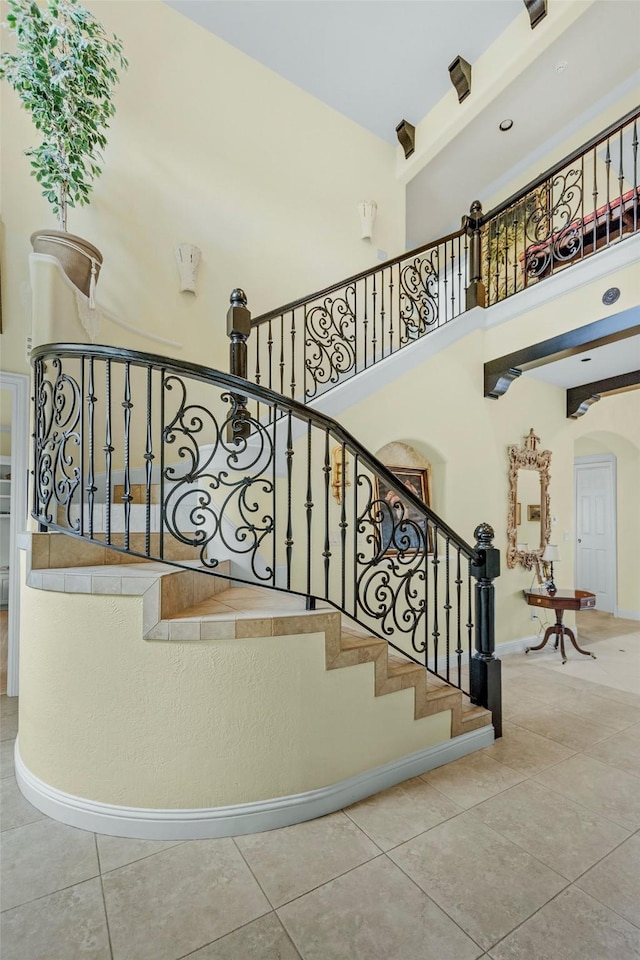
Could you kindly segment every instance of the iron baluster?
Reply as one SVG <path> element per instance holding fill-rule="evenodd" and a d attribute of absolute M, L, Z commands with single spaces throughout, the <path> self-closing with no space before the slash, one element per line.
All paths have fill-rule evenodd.
<path fill-rule="evenodd" d="M 457 240 L 457 248 L 458 270 L 458 295 L 457 299 L 458 303 L 458 316 L 462 311 L 462 270 L 461 247 L 461 237 L 459 233 Z"/>
<path fill-rule="evenodd" d="M 95 393 L 94 370 L 94 357 L 89 357 L 89 379 L 87 399 L 88 409 L 88 472 L 86 492 L 87 492 L 88 506 L 89 538 L 93 539 L 94 533 L 94 499 L 97 488 L 95 484 L 94 441 L 94 418 L 96 398 Z"/>
<path fill-rule="evenodd" d="M 145 554 L 150 557 L 151 549 L 151 497 L 152 475 L 152 465 L 154 458 L 152 436 L 152 368 L 150 364 L 147 367 L 147 406 L 146 447 L 144 456 L 145 464 L 146 483 L 145 512 Z"/>
<path fill-rule="evenodd" d="M 261 344 L 260 343 L 260 334 L 261 326 L 259 323 L 256 327 L 256 356 L 255 379 L 256 385 L 260 386 L 261 380 L 260 357 Z M 260 401 L 258 400 L 256 404 L 256 419 L 260 421 Z"/>
<path fill-rule="evenodd" d="M 393 280 L 393 267 L 390 267 L 389 271 L 390 275 L 389 290 L 389 351 L 391 355 L 394 351 L 393 340 L 394 335 L 393 322 L 393 306 L 394 302 L 393 297 L 393 291 L 394 287 Z"/>
<path fill-rule="evenodd" d="M 280 356 L 279 361 L 280 383 L 280 393 L 284 395 L 284 383 L 285 379 L 284 372 L 285 365 L 284 354 L 284 314 L 280 314 Z"/>
<path fill-rule="evenodd" d="M 451 316 L 452 320 L 456 316 L 455 309 L 455 284 L 454 280 L 455 270 L 455 263 L 454 244 L 453 240 L 450 240 L 450 251 L 451 287 Z"/>
<path fill-rule="evenodd" d="M 132 403 L 131 398 L 130 364 L 125 362 L 125 371 L 124 398 L 122 405 L 124 412 L 124 487 L 122 499 L 124 504 L 124 547 L 127 551 L 130 546 L 130 518 L 132 497 L 131 493 L 130 470 L 130 431 Z"/>
<path fill-rule="evenodd" d="M 450 539 L 447 535 L 445 542 L 445 576 L 446 580 L 445 589 L 445 603 L 444 607 L 445 615 L 445 636 L 446 658 L 446 678 L 448 683 L 450 679 L 450 625 L 451 602 L 450 591 Z"/>
<path fill-rule="evenodd" d="M 464 651 L 462 647 L 462 635 L 461 631 L 462 623 L 461 615 L 462 607 L 462 599 L 461 590 L 463 582 L 461 575 L 461 552 L 459 547 L 456 548 L 456 577 L 455 581 L 456 589 L 456 648 L 455 652 L 456 656 L 457 674 L 457 686 L 461 687 L 462 677 L 461 670 L 462 662 L 462 658 Z"/>
<path fill-rule="evenodd" d="M 306 514 L 307 534 L 307 568 L 306 575 L 307 579 L 306 592 L 307 598 L 311 598 L 312 568 L 312 529 L 313 507 L 312 474 L 312 424 L 310 419 L 307 424 L 307 483 L 306 500 L 304 505 Z"/>
<path fill-rule="evenodd" d="M 272 549 L 272 581 L 275 587 L 277 580 L 277 550 L 278 536 L 277 513 L 277 478 L 276 465 L 279 448 L 277 435 L 279 426 L 277 414 L 278 408 L 274 404 L 272 408 L 273 416 L 271 421 L 273 426 L 273 451 L 271 467 L 272 507 L 273 526 Z"/>
<path fill-rule="evenodd" d="M 609 138 L 607 138 L 607 143 L 605 160 L 606 176 L 606 246 L 608 246 L 610 241 L 610 221 L 611 217 L 610 194 L 610 169 L 611 165 L 610 144 Z"/>
<path fill-rule="evenodd" d="M 330 518 L 329 512 L 330 502 L 329 498 L 331 467 L 330 456 L 330 448 L 329 431 L 325 429 L 325 442 L 324 465 L 323 469 L 324 475 L 324 514 L 325 518 L 324 527 L 324 549 L 323 553 L 324 563 L 325 598 L 329 599 L 329 575 L 331 554 L 330 545 L 330 530 L 329 526 Z"/>
<path fill-rule="evenodd" d="M 292 476 L 294 451 L 293 447 L 291 411 L 287 413 L 287 435 L 286 458 L 287 486 L 287 521 L 285 545 L 286 549 L 287 589 L 290 590 L 291 586 L 291 573 L 292 553 L 294 541 L 293 539 L 292 518 Z"/>
<path fill-rule="evenodd" d="M 341 605 L 344 610 L 346 607 L 346 541 L 348 524 L 346 510 L 346 473 L 347 469 L 346 458 L 346 450 L 344 442 L 341 445 L 341 480 L 340 484 L 341 504 L 341 512 L 339 525 L 341 533 Z"/>
<path fill-rule="evenodd" d="M 638 197 L 639 193 L 638 174 L 638 146 L 639 142 L 638 137 L 637 121 L 634 121 L 633 130 L 632 148 L 633 160 L 633 179 L 632 183 L 633 189 L 633 227 L 634 233 L 638 228 Z"/>
<path fill-rule="evenodd" d="M 438 570 L 440 561 L 438 555 L 438 528 L 436 524 L 433 530 L 433 557 L 431 562 L 433 569 L 433 625 L 432 634 L 433 642 L 434 664 L 433 670 L 436 674 L 438 671 L 438 652 L 440 632 L 439 628 L 438 611 Z"/>
<path fill-rule="evenodd" d="M 618 178 L 619 190 L 618 194 L 619 198 L 619 239 L 622 239 L 623 229 L 623 183 L 624 179 L 623 172 L 623 133 L 621 127 L 619 135 L 619 167 Z"/>
<path fill-rule="evenodd" d="M 364 318 L 363 322 L 364 336 L 364 349 L 363 353 L 364 359 L 364 365 L 366 369 L 368 365 L 368 327 L 369 323 L 368 314 L 368 301 L 367 278 L 365 275 L 364 282 Z"/>
<path fill-rule="evenodd" d="M 586 189 L 585 191 L 586 183 L 584 169 L 584 155 L 581 158 L 581 181 L 583 188 L 581 192 L 581 207 L 580 220 L 582 233 L 584 234 L 584 204 Z M 585 255 L 585 250 L 584 235 L 583 236 L 581 246 L 581 259 L 583 259 Z"/>
<path fill-rule="evenodd" d="M 80 493 L 79 500 L 79 530 L 80 536 L 84 536 L 85 520 L 84 498 L 85 486 L 84 480 L 85 472 L 85 416 L 83 403 L 81 401 L 80 410 L 80 480 L 79 489 Z M 80 358 L 80 397 L 85 398 L 85 357 Z"/>
<path fill-rule="evenodd" d="M 358 581 L 358 562 L 359 558 L 358 551 L 358 520 L 360 515 L 358 509 L 358 488 L 359 464 L 357 452 L 353 454 L 353 460 L 352 484 L 353 488 L 353 585 L 354 583 L 353 598 L 352 617 L 357 620 L 358 608 L 358 592 L 355 586 Z"/>
<path fill-rule="evenodd" d="M 166 522 L 165 489 L 165 445 L 167 441 L 166 409 L 165 404 L 165 394 L 167 387 L 167 376 L 165 368 L 160 368 L 160 435 L 161 439 L 160 450 L 160 475 L 159 477 L 160 493 L 159 553 L 160 559 L 164 559 L 164 534 Z"/>
<path fill-rule="evenodd" d="M 372 361 L 375 365 L 376 359 L 377 333 L 377 274 L 373 274 L 372 308 L 373 320 L 373 328 L 372 345 L 373 359 Z"/>
<path fill-rule="evenodd" d="M 105 537 L 107 545 L 111 545 L 111 515 L 112 493 L 112 456 L 114 449 L 112 444 L 111 421 L 111 359 L 107 358 L 105 362 L 105 404 L 106 408 L 105 437 L 105 444 L 103 448 L 105 455 Z"/>
<path fill-rule="evenodd" d="M 295 361 L 295 343 L 296 339 L 295 320 L 295 312 L 293 309 L 291 312 L 291 379 L 290 383 L 291 397 L 293 400 L 295 397 L 296 378 Z"/>
<path fill-rule="evenodd" d="M 597 156 L 595 146 L 593 152 L 593 187 L 592 191 L 593 205 L 593 252 L 595 252 L 597 247 L 597 199 L 598 195 L 597 176 Z"/>

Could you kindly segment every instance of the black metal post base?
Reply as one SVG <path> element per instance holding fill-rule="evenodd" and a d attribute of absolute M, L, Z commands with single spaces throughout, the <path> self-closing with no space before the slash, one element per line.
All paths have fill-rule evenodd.
<path fill-rule="evenodd" d="M 470 698 L 472 703 L 483 707 L 491 711 L 496 738 L 502 737 L 501 674 L 501 661 L 495 658 L 489 660 L 476 655 L 470 660 Z"/>

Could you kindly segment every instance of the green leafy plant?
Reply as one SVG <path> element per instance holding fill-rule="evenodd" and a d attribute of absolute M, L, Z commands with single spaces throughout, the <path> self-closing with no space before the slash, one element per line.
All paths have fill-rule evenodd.
<path fill-rule="evenodd" d="M 62 230 L 67 231 L 67 208 L 87 203 L 94 179 L 101 174 L 102 151 L 106 144 L 105 132 L 115 111 L 111 93 L 119 79 L 118 72 L 128 66 L 120 41 L 115 35 L 109 36 L 91 13 L 74 0 L 47 0 L 46 5 L 40 6 L 33 0 L 8 0 L 10 10 L 5 24 L 16 38 L 16 52 L 3 52 L 0 56 L 0 79 L 5 79 L 18 94 L 41 136 L 41 144 L 24 152 L 31 158 L 32 173 L 41 186 L 43 195 L 52 205 Z"/>

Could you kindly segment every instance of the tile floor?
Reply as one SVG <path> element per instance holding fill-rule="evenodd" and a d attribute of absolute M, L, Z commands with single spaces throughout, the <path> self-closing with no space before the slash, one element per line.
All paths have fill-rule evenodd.
<path fill-rule="evenodd" d="M 319 820 L 263 834 L 228 839 L 177 843 L 124 840 L 69 828 L 43 816 L 22 798 L 13 779 L 12 750 L 17 724 L 16 701 L 2 698 L 1 790 L 2 808 L 2 960 L 339 960 L 640 960 L 640 631 L 637 624 L 591 613 L 580 621 L 581 642 L 598 654 L 596 662 L 571 652 L 565 668 L 552 653 L 508 656 L 503 662 L 505 724 L 503 739 L 489 748 Z"/>

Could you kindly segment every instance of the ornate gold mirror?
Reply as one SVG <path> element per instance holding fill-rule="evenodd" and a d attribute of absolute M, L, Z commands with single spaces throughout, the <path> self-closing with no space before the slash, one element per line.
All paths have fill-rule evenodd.
<path fill-rule="evenodd" d="M 539 440 L 532 428 L 521 446 L 513 445 L 508 447 L 509 463 L 509 500 L 507 542 L 507 568 L 513 568 L 519 563 L 527 569 L 537 568 L 551 534 L 550 499 L 548 490 L 550 479 L 549 471 L 551 452 L 538 450 Z"/>

